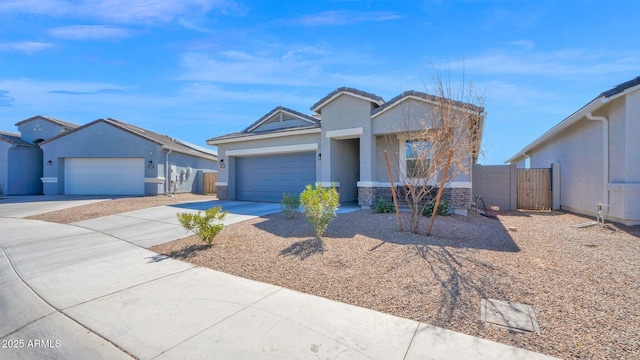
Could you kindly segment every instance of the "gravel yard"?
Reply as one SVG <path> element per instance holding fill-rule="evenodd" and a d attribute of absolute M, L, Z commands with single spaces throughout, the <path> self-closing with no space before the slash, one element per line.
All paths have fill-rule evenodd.
<path fill-rule="evenodd" d="M 438 218 L 431 237 L 398 232 L 394 216 L 360 211 L 355 213 L 338 215 L 321 240 L 316 240 L 302 213 L 287 221 L 281 213 L 240 223 L 225 228 L 214 241 L 215 245 L 208 248 L 195 236 L 154 247 L 154 251 L 220 271 L 364 307 L 562 358 L 599 359 L 639 359 L 640 352 L 640 228 L 599 228 L 576 229 L 571 226 L 592 220 L 566 213 L 511 213 L 500 215 L 500 222 L 473 214 L 467 218 L 456 216 Z M 541 330 L 541 335 L 511 332 L 480 321 L 480 304 L 482 297 L 533 305 Z"/>
<path fill-rule="evenodd" d="M 363 210 L 354 213 L 338 215 L 321 240 L 312 238 L 313 231 L 301 213 L 288 220 L 280 213 L 228 226 L 218 236 L 210 249 L 194 236 L 150 248 L 157 252 L 217 270 L 368 308 L 558 357 L 570 359 L 640 359 L 640 228 L 615 225 L 577 229 L 572 226 L 594 220 L 563 212 L 545 213 L 510 212 L 499 215 L 499 222 L 478 215 L 438 217 L 430 238 L 399 231 L 393 214 L 373 214 Z M 480 302 L 483 297 L 533 305 L 542 334 L 512 332 L 480 322 Z M 157 205 L 208 198 L 196 195 L 179 195 L 174 198 L 162 197 L 117 199 L 41 215 L 33 218 L 64 223 Z"/>

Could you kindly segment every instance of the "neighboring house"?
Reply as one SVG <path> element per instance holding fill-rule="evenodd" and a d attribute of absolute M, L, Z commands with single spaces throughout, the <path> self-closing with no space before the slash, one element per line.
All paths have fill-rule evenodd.
<path fill-rule="evenodd" d="M 38 115 L 15 124 L 18 128 L 20 134 L 0 132 L 0 193 L 8 195 L 27 195 L 42 194 L 43 186 L 41 181 L 42 173 L 42 152 L 38 145 L 41 142 L 78 127 L 78 125 L 52 118 Z"/>
<path fill-rule="evenodd" d="M 217 155 L 212 151 L 160 134 L 112 119 L 100 119 L 41 142 L 43 171 L 44 194 L 146 195 L 153 195 L 177 192 L 202 192 L 202 172 L 211 171 L 217 169 Z"/>
<path fill-rule="evenodd" d="M 640 143 L 640 76 L 606 91 L 551 129 L 505 162 L 517 163 L 518 167 L 525 167 L 527 160 L 531 168 L 549 168 L 552 163 L 559 164 L 560 174 L 560 208 L 570 211 L 590 215 L 596 215 L 598 203 L 605 204 L 606 218 L 629 225 L 640 224 Z"/>
<path fill-rule="evenodd" d="M 221 199 L 277 202 L 281 200 L 284 192 L 300 193 L 307 184 L 336 185 L 340 191 L 341 202 L 356 202 L 364 208 L 370 207 L 378 199 L 391 200 L 390 184 L 383 151 L 387 150 L 394 169 L 394 182 L 401 183 L 406 177 L 406 167 L 398 165 L 409 160 L 405 155 L 406 143 L 411 140 L 403 127 L 403 121 L 409 112 L 417 117 L 427 118 L 426 109 L 432 105 L 434 97 L 420 92 L 408 91 L 387 102 L 378 96 L 352 88 L 343 87 L 331 92 L 310 108 L 315 114 L 311 116 L 283 107 L 276 108 L 242 131 L 209 139 L 206 143 L 218 147 L 219 165 L 217 193 Z M 466 214 L 471 204 L 471 173 L 461 175 L 451 183 L 448 195 L 456 212 Z M 479 120 L 477 134 L 481 135 L 485 114 L 482 109 L 478 109 Z M 469 164 L 475 162 L 477 152 L 469 155 Z"/>

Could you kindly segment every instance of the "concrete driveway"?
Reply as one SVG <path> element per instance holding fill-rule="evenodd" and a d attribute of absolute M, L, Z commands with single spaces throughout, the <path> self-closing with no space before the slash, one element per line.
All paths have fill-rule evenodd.
<path fill-rule="evenodd" d="M 180 359 L 203 358 L 238 359 L 289 359 L 294 358 L 355 359 L 549 359 L 546 356 L 405 319 L 271 285 L 248 280 L 164 257 L 121 239 L 83 227 L 12 218 L 0 218 L 0 359 L 37 359 L 48 358 L 91 359 Z M 168 213 L 139 215 L 142 222 L 151 215 L 165 216 L 178 210 L 172 207 Z"/>
<path fill-rule="evenodd" d="M 115 197 L 95 196 L 50 195 L 38 195 L 36 196 L 10 196 L 0 197 L 0 217 L 9 218 L 21 218 L 57 210 L 113 199 Z"/>
<path fill-rule="evenodd" d="M 110 235 L 117 238 L 145 248 L 188 236 L 190 234 L 179 224 L 176 214 L 185 212 L 194 213 L 218 206 L 228 213 L 223 222 L 227 225 L 279 212 L 281 211 L 280 204 L 274 203 L 243 202 L 235 201 L 221 201 L 194 202 L 165 206 L 160 206 L 73 223 L 73 225 Z"/>

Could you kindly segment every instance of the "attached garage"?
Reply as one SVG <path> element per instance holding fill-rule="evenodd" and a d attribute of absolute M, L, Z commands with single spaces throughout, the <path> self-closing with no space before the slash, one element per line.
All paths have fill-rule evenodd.
<path fill-rule="evenodd" d="M 65 194 L 82 195 L 145 195 L 145 158 L 66 158 L 64 164 Z"/>
<path fill-rule="evenodd" d="M 304 153 L 285 154 L 262 156 L 237 157 L 235 174 L 236 184 L 236 200 L 251 201 L 278 202 L 282 199 L 283 193 L 298 194 L 304 190 L 305 186 L 309 184 L 313 185 L 316 181 L 316 159 L 315 152 L 306 152 Z"/>

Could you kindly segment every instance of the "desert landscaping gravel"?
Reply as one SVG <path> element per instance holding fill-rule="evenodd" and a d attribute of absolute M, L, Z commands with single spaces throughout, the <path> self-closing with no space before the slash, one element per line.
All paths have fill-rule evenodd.
<path fill-rule="evenodd" d="M 496 221 L 479 215 L 438 217 L 430 237 L 399 231 L 393 214 L 373 214 L 365 209 L 354 213 L 339 214 L 321 239 L 314 239 L 312 230 L 303 215 L 298 213 L 291 220 L 278 213 L 225 227 L 209 248 L 194 235 L 155 247 L 151 250 L 208 268 L 356 305 L 557 357 L 569 359 L 640 359 L 640 228 L 611 224 L 582 228 L 572 227 L 594 219 L 563 212 L 542 213 L 502 212 Z M 542 334 L 513 332 L 480 321 L 480 304 L 483 297 L 533 305 Z M 90 212 L 92 206 L 106 206 L 110 201 L 65 210 L 49 217 L 49 221 L 80 217 L 63 213 Z"/>

